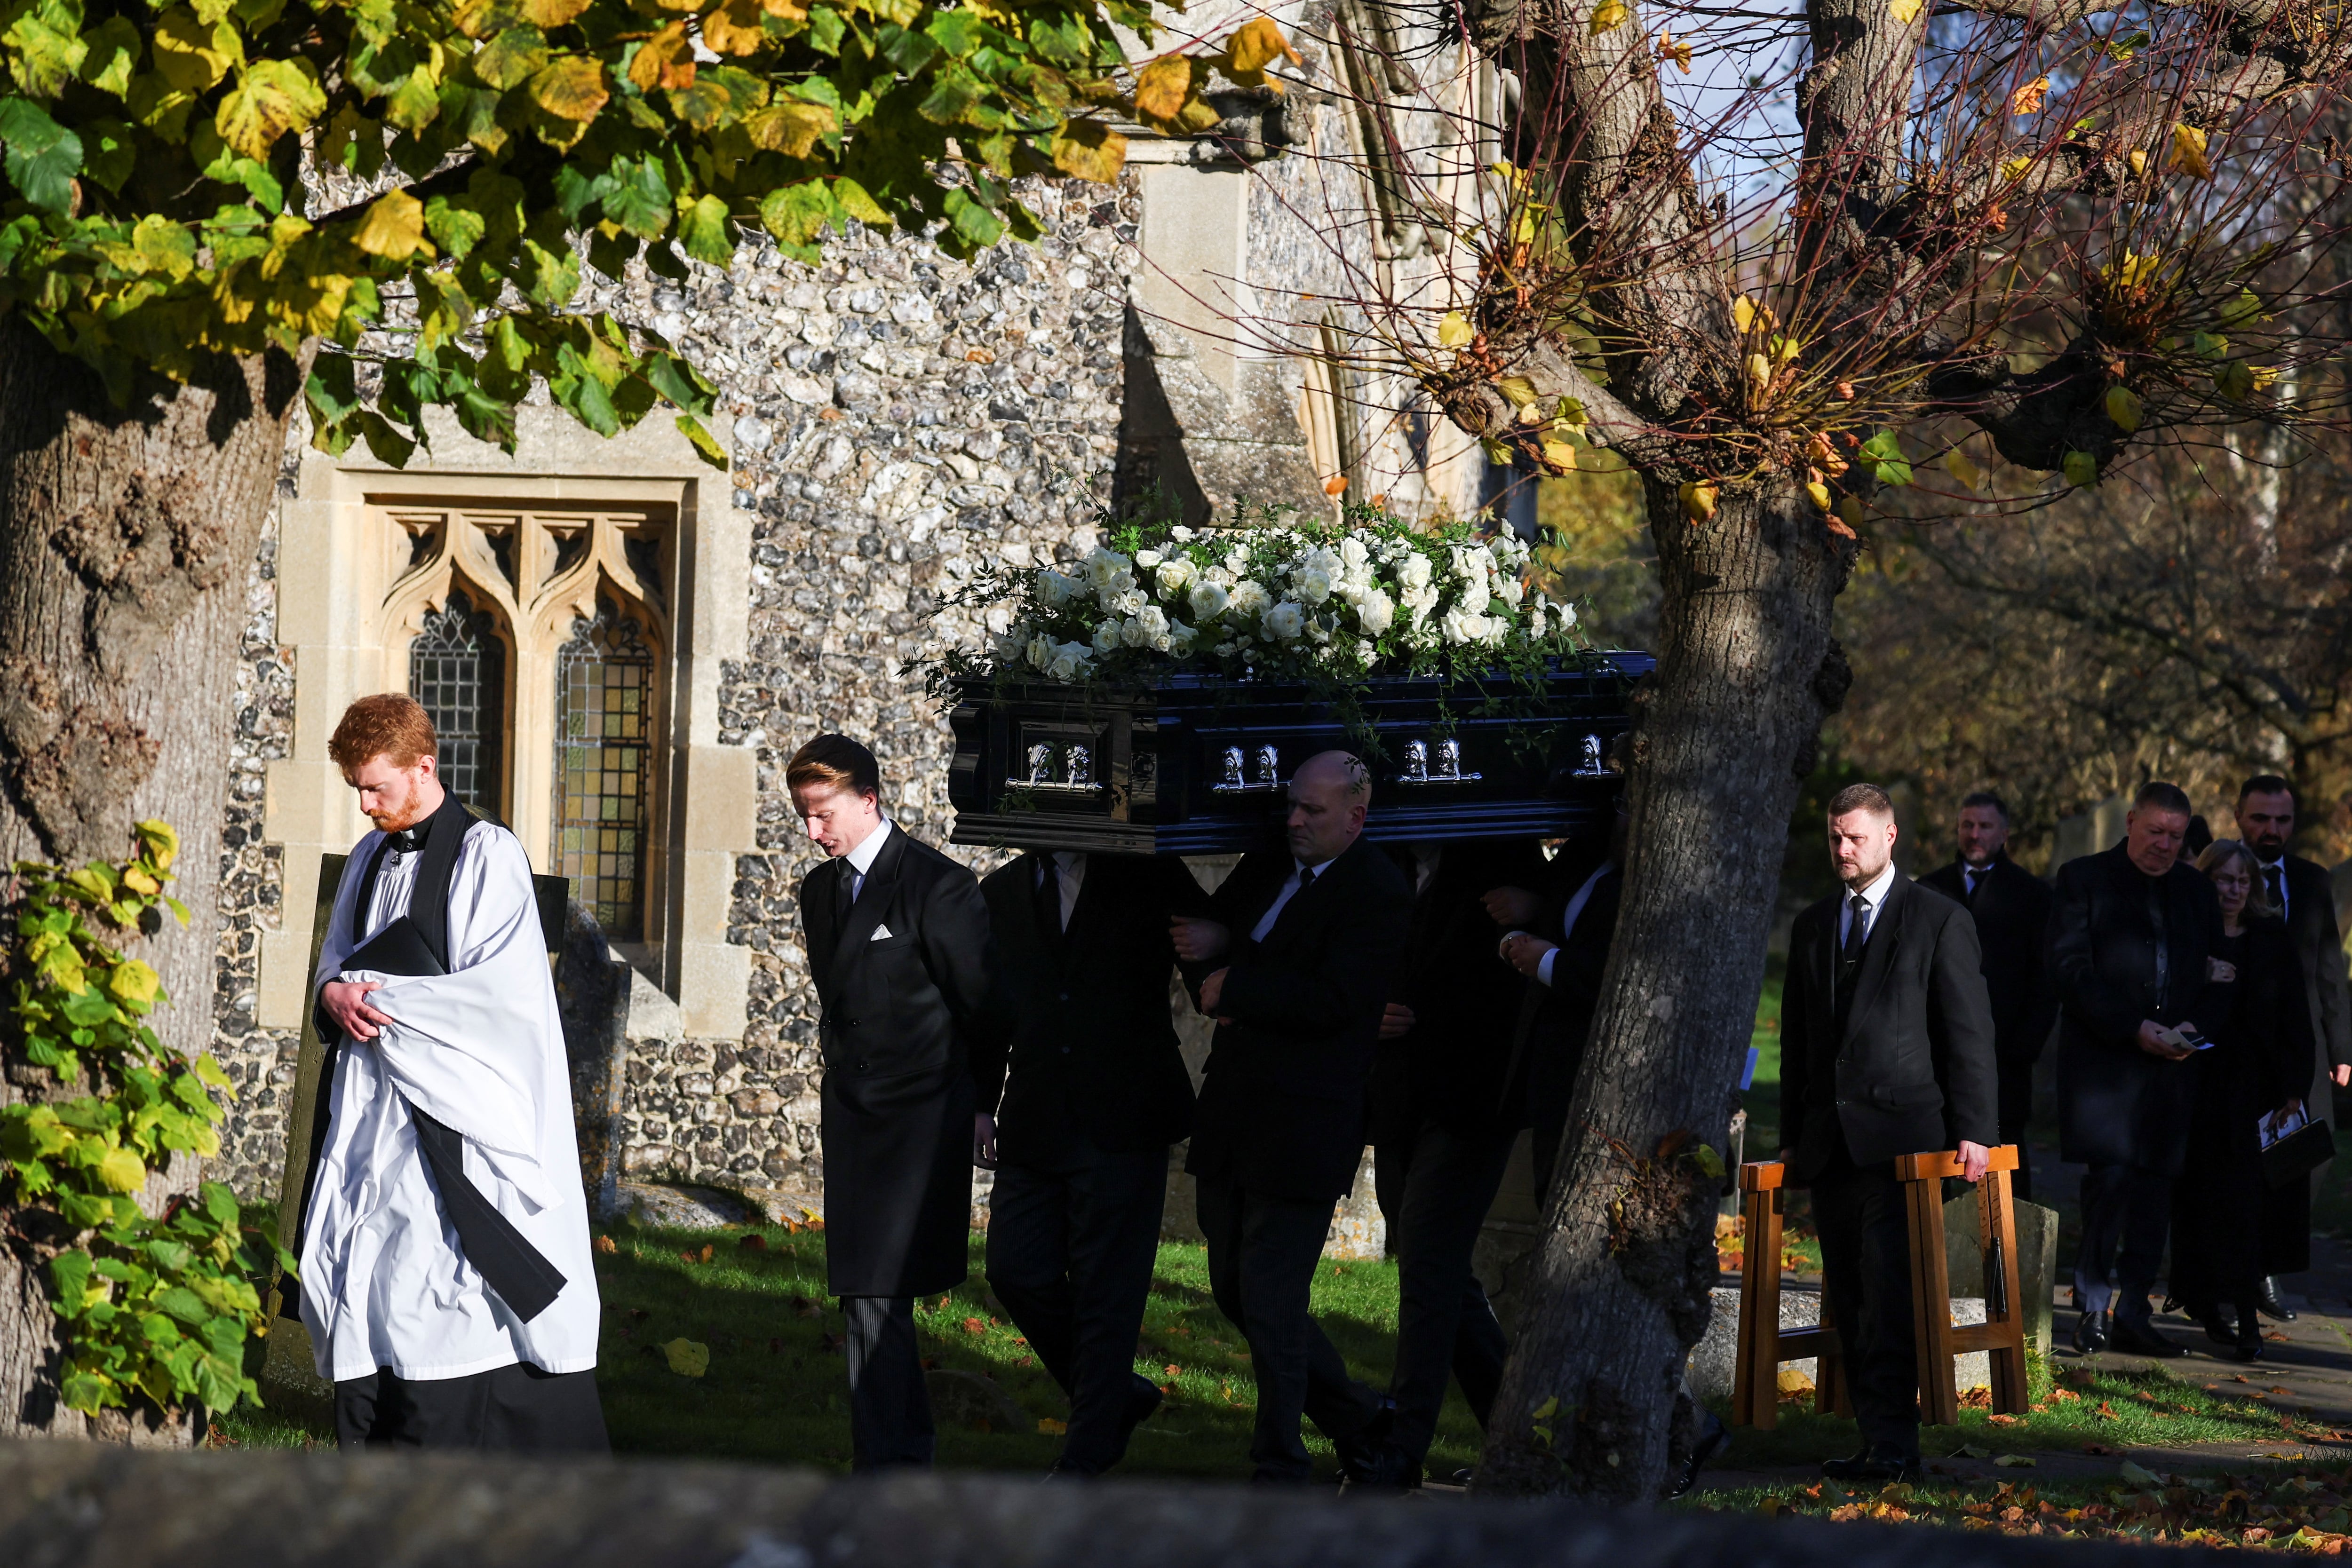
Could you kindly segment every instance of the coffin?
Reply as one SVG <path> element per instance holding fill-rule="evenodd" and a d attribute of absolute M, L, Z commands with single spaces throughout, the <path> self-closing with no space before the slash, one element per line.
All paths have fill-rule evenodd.
<path fill-rule="evenodd" d="M 1304 685 L 1229 682 L 1213 675 L 1176 674 L 1150 688 L 1121 691 L 984 679 L 962 682 L 950 718 L 957 745 L 949 783 L 956 843 L 1020 849 L 1202 854 L 1242 852 L 1265 843 L 1285 812 L 1286 779 L 1307 756 L 1332 748 L 1368 754 L 1376 781 L 1365 834 L 1375 841 L 1405 841 L 1514 836 L 1576 838 L 1609 831 L 1619 779 L 1603 766 L 1612 742 L 1628 728 L 1631 687 L 1654 663 L 1646 653 L 1601 653 L 1591 664 L 1550 669 L 1537 688 L 1502 676 L 1486 682 L 1406 676 L 1373 677 L 1356 689 L 1355 716 Z"/>

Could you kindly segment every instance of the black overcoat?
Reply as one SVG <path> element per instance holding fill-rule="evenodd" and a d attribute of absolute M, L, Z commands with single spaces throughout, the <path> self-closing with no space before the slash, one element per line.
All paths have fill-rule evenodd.
<path fill-rule="evenodd" d="M 2219 1029 L 2227 1019 L 2200 1016 L 2206 999 L 2208 965 L 2221 930 L 2219 904 L 2210 882 L 2189 864 L 2179 862 L 2160 879 L 2145 876 L 2119 846 L 2068 862 L 2057 873 L 2048 960 L 2062 1007 L 2057 1071 L 2062 1158 L 2067 1163 L 2133 1166 L 2172 1176 L 2180 1172 L 2194 1091 L 2191 1067 L 2143 1051 L 2137 1038 L 2142 1020 Z M 2167 975 L 2159 988 L 2153 909 L 2162 910 Z"/>
<path fill-rule="evenodd" d="M 1953 1150 L 1963 1140 L 1990 1147 L 1998 1143 L 1996 1069 L 1990 1016 L 1974 923 L 1961 906 L 1897 873 L 1868 936 L 1843 1030 L 1837 1025 L 1833 981 L 1842 894 L 1811 905 L 1799 916 L 1792 930 L 1782 1012 L 1782 1136 L 1792 1146 L 1796 1178 L 1808 1182 L 1827 1165 L 1840 1130 L 1853 1161 L 1866 1166 L 1914 1153 Z"/>
<path fill-rule="evenodd" d="M 1304 1202 L 1334 1202 L 1352 1186 L 1365 1141 L 1367 1084 L 1381 1020 L 1407 937 L 1411 909 L 1410 883 L 1385 853 L 1360 838 L 1290 900 L 1262 944 L 1249 936 L 1295 865 L 1286 850 L 1247 855 L 1213 898 L 1213 915 L 1232 932 L 1233 946 L 1217 1013 L 1233 1020 L 1216 1030 L 1197 1108 L 1186 1169 L 1196 1176 L 1224 1179 L 1269 1197 Z"/>
<path fill-rule="evenodd" d="M 2352 1061 L 2352 990 L 2347 990 L 2347 960 L 2334 900 L 2333 877 L 2326 868 L 2301 856 L 2283 856 L 2288 899 L 2286 923 L 2299 965 L 2310 1023 L 2313 1063 L 2305 1094 L 2315 1115 L 2333 1120 L 2331 1068 Z"/>
<path fill-rule="evenodd" d="M 948 1290 L 966 1278 L 971 1213 L 972 1124 L 978 1099 L 973 1063 L 989 1039 L 990 931 L 986 907 L 973 873 L 894 825 L 845 922 L 835 920 L 835 896 L 853 869 L 843 856 L 804 877 L 799 890 L 803 931 L 822 1009 L 822 1116 L 829 1290 L 837 1296 L 910 1296 Z"/>
<path fill-rule="evenodd" d="M 2047 928 L 2053 900 L 2049 885 L 2002 854 L 1997 855 L 1970 896 L 1962 862 L 1956 861 L 1927 874 L 1920 882 L 1969 908 L 1977 929 L 1993 1022 L 1996 1052 L 2002 1060 L 2028 1063 L 2036 1061 L 2049 1040 L 2058 1007 L 2046 965 Z"/>
<path fill-rule="evenodd" d="M 1177 966 L 1169 928 L 1174 915 L 1206 914 L 1209 898 L 1178 858 L 1090 853 L 1066 932 L 1059 925 L 1059 885 L 1047 857 L 1031 852 L 994 873 L 982 882 L 995 941 L 995 1003 L 1006 1051 L 982 1061 L 982 1103 L 994 1109 L 1002 1160 L 1047 1169 L 1061 1168 L 1087 1142 L 1106 1152 L 1139 1152 L 1180 1141 L 1190 1133 L 1193 1094 L 1172 1019 L 1171 981 Z M 1049 872 L 1041 895 L 1040 866 Z"/>

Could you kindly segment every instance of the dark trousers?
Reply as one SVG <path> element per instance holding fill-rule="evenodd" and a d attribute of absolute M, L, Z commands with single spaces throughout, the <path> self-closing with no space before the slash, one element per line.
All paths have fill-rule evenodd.
<path fill-rule="evenodd" d="M 1858 1426 L 1866 1444 L 1894 1443 L 1916 1457 L 1918 1444 L 1917 1367 L 1906 1200 L 1891 1162 L 1857 1166 L 1841 1154 L 1811 1185 L 1811 1206 L 1822 1251 L 1825 1291 L 1841 1345 L 1841 1364 Z"/>
<path fill-rule="evenodd" d="M 929 1468 L 935 1449 L 934 1426 L 916 1336 L 912 1297 L 845 1297 L 840 1300 L 847 1321 L 845 1347 L 849 1385 L 854 1473 L 901 1467 Z"/>
<path fill-rule="evenodd" d="M 1390 1393 L 1396 1405 L 1391 1440 L 1417 1462 L 1426 1458 L 1451 1374 L 1482 1427 L 1486 1425 L 1507 1353 L 1507 1342 L 1473 1268 L 1473 1251 L 1507 1164 L 1517 1134 L 1466 1136 L 1433 1124 L 1423 1125 L 1416 1137 L 1375 1147 L 1375 1189 L 1388 1227 L 1390 1251 L 1398 1259 L 1400 1289 L 1397 1349 Z"/>
<path fill-rule="evenodd" d="M 1065 1168 L 1051 1170 L 1008 1163 L 998 1171 L 991 1197 L 985 1267 L 989 1284 L 1041 1362 L 1070 1398 L 1070 1420 L 1058 1468 L 1092 1475 L 1108 1469 L 1123 1458 L 1130 1427 L 1129 1414 L 1150 1385 L 1136 1375 L 1134 1363 L 1151 1283 L 1165 1200 L 1169 1154 L 1164 1146 L 1139 1153 L 1110 1153 L 1087 1146 Z"/>
<path fill-rule="evenodd" d="M 1224 1178 L 1202 1177 L 1197 1183 L 1197 1214 L 1205 1238 L 1213 1296 L 1220 1311 L 1242 1331 L 1249 1345 L 1256 1389 L 1256 1412 L 1251 1451 L 1256 1480 L 1302 1481 L 1311 1479 L 1312 1466 L 1298 1428 L 1302 1414 L 1336 1443 L 1355 1441 L 1381 1406 L 1380 1396 L 1350 1378 L 1341 1357 L 1309 1315 L 1311 1282 L 1329 1227 L 1333 1205 L 1255 1195 Z"/>
<path fill-rule="evenodd" d="M 2030 1169 L 2026 1155 L 2026 1134 L 2032 1113 L 2033 1061 L 2021 1057 L 1999 1057 L 1997 1061 L 1997 1123 L 2000 1142 L 2018 1147 L 2019 1164 L 2011 1183 L 2013 1197 L 2020 1201 L 2030 1200 L 2032 1195 Z"/>
<path fill-rule="evenodd" d="M 2084 1228 L 2073 1283 L 2084 1312 L 2112 1311 L 2126 1322 L 2145 1322 L 2150 1315 L 2149 1295 L 2160 1268 L 2169 1229 L 2173 1178 L 2157 1172 L 2126 1166 L 2088 1166 L 2078 1187 Z M 2111 1288 L 2107 1277 L 2112 1264 L 2116 1283 Z"/>
<path fill-rule="evenodd" d="M 608 1453 L 610 1448 L 593 1371 L 552 1375 L 526 1363 L 449 1379 L 410 1380 L 383 1368 L 373 1375 L 334 1383 L 334 1415 L 340 1449 L 388 1447 L 562 1453 Z"/>

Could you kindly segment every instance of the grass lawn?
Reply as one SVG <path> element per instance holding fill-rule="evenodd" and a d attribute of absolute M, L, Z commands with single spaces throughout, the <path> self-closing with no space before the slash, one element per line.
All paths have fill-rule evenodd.
<path fill-rule="evenodd" d="M 597 1377 L 615 1449 L 623 1452 L 847 1468 L 849 1447 L 841 1315 L 824 1295 L 824 1234 L 817 1230 L 668 1231 L 624 1226 L 599 1229 L 615 1247 L 595 1256 L 606 1319 Z M 1168 1392 L 1167 1404 L 1136 1434 L 1125 1472 L 1245 1479 L 1255 1393 L 1244 1342 L 1212 1304 L 1202 1247 L 1163 1243 L 1136 1367 Z M 1066 1402 L 984 1287 L 979 1236 L 973 1237 L 972 1279 L 954 1291 L 919 1302 L 918 1325 L 927 1363 L 990 1377 L 1022 1412 L 1021 1430 L 942 1423 L 938 1451 L 942 1466 L 1044 1471 L 1059 1448 L 1053 1426 L 1067 1418 Z M 1393 1263 L 1324 1260 L 1314 1285 L 1316 1315 L 1359 1379 L 1384 1387 L 1391 1369 L 1398 1285 Z M 245 1409 L 215 1419 L 216 1440 L 251 1446 L 293 1447 L 332 1438 L 322 1413 Z M 1456 1392 L 1444 1412 L 1429 1469 L 1441 1477 L 1475 1461 L 1479 1432 Z M 673 1370 L 667 1346 L 682 1339 L 708 1348 L 708 1371 L 695 1377 Z M 1308 1447 L 1335 1475 L 1328 1448 L 1307 1424 Z"/>

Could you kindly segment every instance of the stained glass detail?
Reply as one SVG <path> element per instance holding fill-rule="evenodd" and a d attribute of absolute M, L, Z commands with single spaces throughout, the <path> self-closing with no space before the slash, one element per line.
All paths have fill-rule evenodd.
<path fill-rule="evenodd" d="M 653 728 L 653 659 L 636 619 L 625 616 L 610 601 L 600 601 L 596 619 L 575 621 L 572 636 L 558 653 L 554 869 L 573 881 L 575 895 L 592 909 L 606 935 L 617 940 L 641 940 L 644 927 L 643 892 Z"/>
<path fill-rule="evenodd" d="M 494 816 L 502 813 L 500 753 L 505 732 L 506 691 L 504 649 L 492 612 L 477 610 L 464 591 L 453 589 L 443 610 L 427 612 L 410 650 L 409 690 L 432 720 L 437 743 L 439 773 L 445 787 L 467 804 Z"/>

